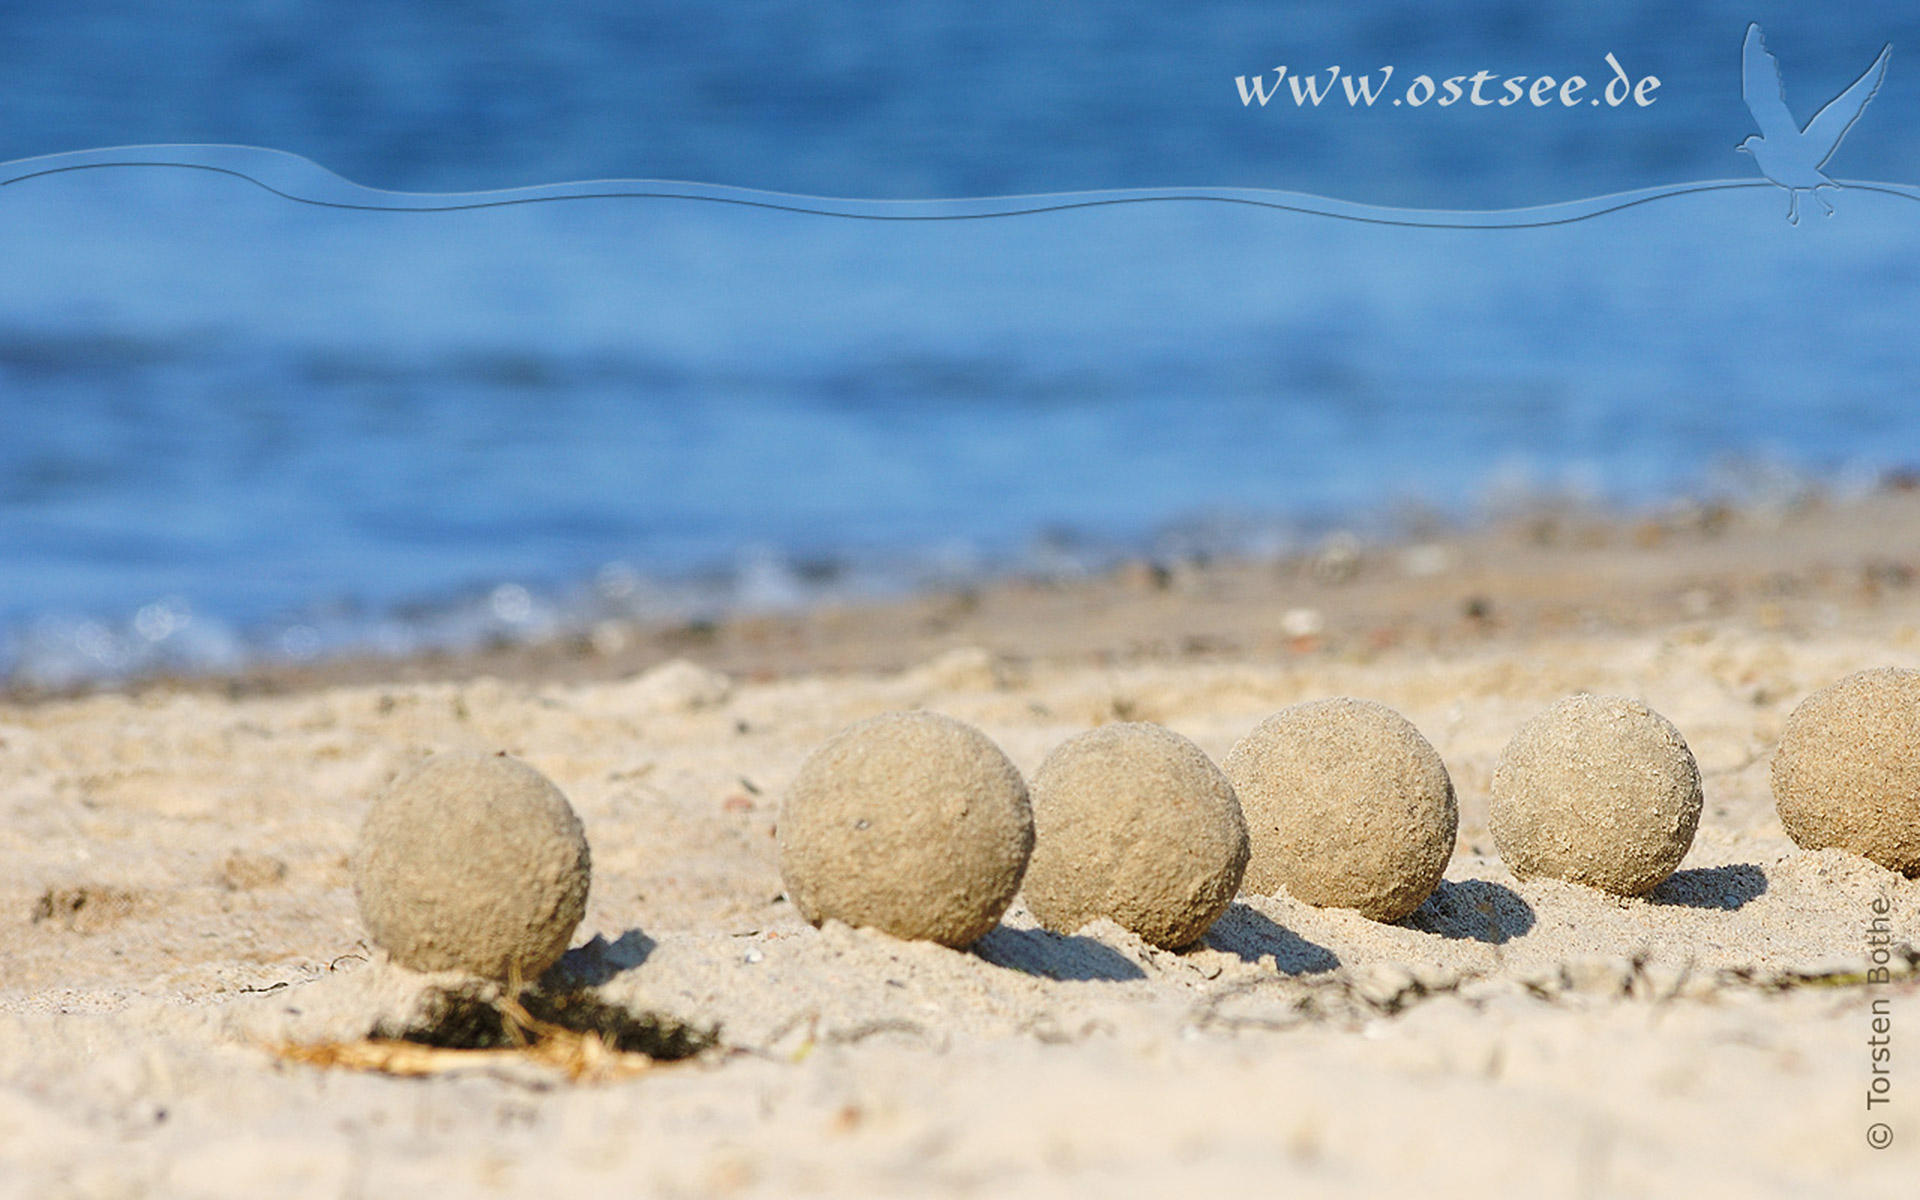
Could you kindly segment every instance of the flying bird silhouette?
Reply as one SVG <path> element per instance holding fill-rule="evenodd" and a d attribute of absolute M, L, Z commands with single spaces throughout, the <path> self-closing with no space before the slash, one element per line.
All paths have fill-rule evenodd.
<path fill-rule="evenodd" d="M 1765 178 L 1790 192 L 1789 222 L 1798 225 L 1801 192 L 1811 192 L 1830 217 L 1834 209 L 1818 190 L 1840 186 L 1822 170 L 1883 81 L 1892 46 L 1886 44 L 1875 61 L 1853 84 L 1819 110 L 1803 129 L 1797 124 L 1786 105 L 1777 61 L 1765 47 L 1760 25 L 1751 22 L 1744 38 L 1742 61 L 1742 94 L 1762 134 L 1744 139 L 1735 149 L 1752 155 Z"/>

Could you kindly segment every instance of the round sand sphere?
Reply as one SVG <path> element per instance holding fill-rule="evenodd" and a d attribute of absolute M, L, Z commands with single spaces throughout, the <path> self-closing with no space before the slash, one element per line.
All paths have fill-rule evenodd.
<path fill-rule="evenodd" d="M 995 926 L 1019 888 L 1033 845 L 1033 822 L 1027 789 L 1018 770 L 986 735 L 957 720 L 923 711 L 885 714 L 845 729 L 814 752 L 800 768 L 785 799 L 778 824 L 779 863 L 789 896 L 803 916 L 816 925 L 831 919 L 909 939 L 929 940 L 957 948 L 972 943 Z"/>
<path fill-rule="evenodd" d="M 354 889 L 363 920 L 372 937 L 398 964 L 421 971 L 461 971 L 488 978 L 535 980 L 562 955 L 585 912 L 591 876 L 589 850 L 581 824 L 562 792 L 542 774 L 516 758 L 452 753 L 433 758 L 399 779 L 376 799 L 362 829 L 352 864 Z"/>
<path fill-rule="evenodd" d="M 1920 876 L 1920 671 L 1884 668 L 1854 673 L 1805 699 L 1790 716 L 1772 765 L 1772 786 L 1780 819 L 1790 837 L 1804 849 L 1840 848 L 1911 877 Z"/>
<path fill-rule="evenodd" d="M 1490 829 L 1500 855 L 1517 878 L 1547 877 L 1588 886 L 1625 896 L 1637 896 L 1652 890 L 1675 870 L 1691 847 L 1702 807 L 1700 776 L 1692 754 L 1676 727 L 1642 703 L 1628 699 L 1580 694 L 1562 700 L 1524 725 L 1501 754 L 1492 783 Z"/>
<path fill-rule="evenodd" d="M 1394 711 L 1374 702 L 1339 698 L 1295 705 L 1270 716 L 1231 750 L 1224 765 L 1245 813 L 1252 849 L 1243 887 L 1264 894 L 1283 887 L 1295 898 L 1314 906 L 1352 908 L 1377 921 L 1394 922 L 1413 912 L 1437 888 L 1452 854 L 1458 823 L 1456 795 L 1441 757 L 1411 723 Z"/>
<path fill-rule="evenodd" d="M 1197 745 L 1158 724 L 1110 724 L 1070 738 L 1045 759 L 1031 784 L 1036 843 L 1022 890 L 1028 906 L 1042 926 L 1067 934 L 1096 919 L 1108 917 L 1154 946 L 1173 950 L 1196 943 L 1237 894 L 1249 855 L 1246 825 L 1230 781 Z"/>

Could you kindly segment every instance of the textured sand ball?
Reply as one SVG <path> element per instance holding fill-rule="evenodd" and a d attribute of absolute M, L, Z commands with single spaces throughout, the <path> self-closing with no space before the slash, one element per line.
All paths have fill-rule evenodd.
<path fill-rule="evenodd" d="M 815 751 L 800 768 L 785 799 L 778 826 L 780 867 L 789 895 L 803 916 L 816 925 L 829 919 L 956 947 L 970 944 L 995 926 L 1019 887 L 1033 847 L 1033 822 L 1026 785 L 1017 769 L 990 739 L 964 723 L 929 712 L 885 713 L 843 731 Z"/>
<path fill-rule="evenodd" d="M 1493 777 L 1490 828 L 1500 855 L 1517 878 L 1550 877 L 1632 897 L 1646 893 L 1667 878 L 1685 857 L 1696 831 L 1702 805 L 1700 777 L 1687 743 L 1672 724 L 1637 700 L 1579 694 L 1564 699 L 1526 723 L 1504 750 Z"/>
<path fill-rule="evenodd" d="M 1352 908 L 1377 921 L 1396 921 L 1414 911 L 1437 888 L 1452 853 L 1457 830 L 1457 805 L 1450 777 L 1439 755 L 1411 723 L 1389 708 L 1368 701 L 1340 698 L 1295 705 L 1270 716 L 1231 750 L 1224 765 L 1245 813 L 1252 850 L 1243 887 L 1266 894 L 1283 886 L 1295 898 L 1315 906 Z"/>
<path fill-rule="evenodd" d="M 463 755 L 437 756 L 396 782 L 375 801 L 362 830 L 352 865 L 355 891 L 362 918 L 373 939 L 399 964 L 421 971 L 457 970 L 491 978 L 535 979 L 563 954 L 584 913 L 590 885 L 589 849 L 579 820 L 559 788 L 535 769 L 509 756 Z"/>
<path fill-rule="evenodd" d="M 1808 849 L 1836 848 L 1850 851 L 1908 876 L 1920 876 L 1920 671 L 1884 668 L 1855 673 L 1805 699 L 1791 714 L 1772 765 L 1772 787 L 1782 825 L 1797 844 Z"/>
<path fill-rule="evenodd" d="M 1230 781 L 1196 744 L 1170 730 L 1151 724 L 1113 724 L 1079 734 L 1055 749 L 1042 764 L 1031 785 L 1036 842 L 1022 892 L 1035 917 L 1048 928 L 1067 934 L 1098 918 L 1107 917 L 1154 945 L 1172 950 L 1195 943 L 1227 907 L 1239 888 L 1249 854 L 1246 825 Z"/>

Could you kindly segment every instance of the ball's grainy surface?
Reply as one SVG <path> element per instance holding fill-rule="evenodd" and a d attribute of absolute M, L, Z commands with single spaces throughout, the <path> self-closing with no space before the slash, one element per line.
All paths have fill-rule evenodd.
<path fill-rule="evenodd" d="M 1702 805 L 1700 775 L 1686 741 L 1671 723 L 1637 700 L 1581 694 L 1566 698 L 1527 722 L 1504 750 L 1492 782 L 1490 829 L 1501 857 L 1517 878 L 1546 877 L 1582 884 L 1624 896 L 1642 895 L 1666 879 L 1683 860 L 1695 836 Z"/>
<path fill-rule="evenodd" d="M 1808 849 L 1839 848 L 1911 877 L 1920 876 L 1920 672 L 1889 667 L 1855 673 L 1806 698 L 1791 714 L 1772 765 L 1772 787 L 1782 825 L 1797 844 Z"/>
<path fill-rule="evenodd" d="M 784 801 L 778 825 L 779 863 L 789 896 L 805 918 L 817 925 L 829 919 L 956 947 L 970 944 L 995 926 L 1019 888 L 1034 843 L 1033 824 L 1027 789 L 1019 771 L 987 736 L 957 720 L 926 712 L 888 713 L 845 729 L 814 752 L 800 768 Z"/>
<path fill-rule="evenodd" d="M 1378 921 L 1397 921 L 1414 911 L 1437 888 L 1452 853 L 1458 824 L 1456 797 L 1446 767 L 1435 750 L 1410 722 L 1389 708 L 1369 701 L 1340 698 L 1295 705 L 1270 716 L 1231 750 L 1224 765 L 1245 813 L 1252 850 L 1243 888 L 1265 894 L 1283 886 L 1295 898 L 1315 906 L 1350 908 Z"/>
<path fill-rule="evenodd" d="M 519 760 L 500 755 L 453 754 L 435 757 L 394 782 L 374 803 L 363 826 L 351 866 L 361 916 L 373 940 L 399 964 L 421 971 L 457 970 L 493 979 L 535 979 L 561 956 L 584 914 L 590 886 L 590 855 L 582 827 L 563 793 L 544 775 Z"/>
<path fill-rule="evenodd" d="M 1098 918 L 1109 918 L 1155 946 L 1173 950 L 1195 943 L 1227 907 L 1238 890 L 1249 854 L 1246 825 L 1230 781 L 1196 744 L 1160 725 L 1110 724 L 1073 737 L 1055 749 L 1042 764 L 1031 783 L 1036 842 L 1022 891 L 1028 906 L 1041 925 L 1067 934 Z"/>

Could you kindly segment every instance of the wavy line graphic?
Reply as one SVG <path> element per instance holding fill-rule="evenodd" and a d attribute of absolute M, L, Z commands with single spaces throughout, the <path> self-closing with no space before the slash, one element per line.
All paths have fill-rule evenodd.
<path fill-rule="evenodd" d="M 1190 202 L 1234 204 L 1378 225 L 1438 229 L 1528 229 L 1568 224 L 1679 196 L 1712 191 L 1776 187 L 1766 178 L 1700 181 L 1659 186 L 1540 206 L 1500 210 L 1427 210 L 1368 205 L 1310 194 L 1264 189 L 1189 187 L 1123 189 L 958 199 L 892 200 L 821 197 L 701 183 L 651 180 L 601 180 L 463 193 L 417 193 L 382 190 L 357 184 L 300 155 L 260 147 L 208 144 L 119 146 L 0 162 L 0 189 L 69 173 L 147 168 L 201 171 L 238 178 L 286 200 L 319 207 L 379 212 L 452 212 L 574 200 L 613 199 L 700 201 L 839 218 L 884 221 L 954 221 L 1030 215 L 1131 204 Z M 1920 187 L 1882 182 L 1841 181 L 1842 187 L 1920 200 Z"/>

